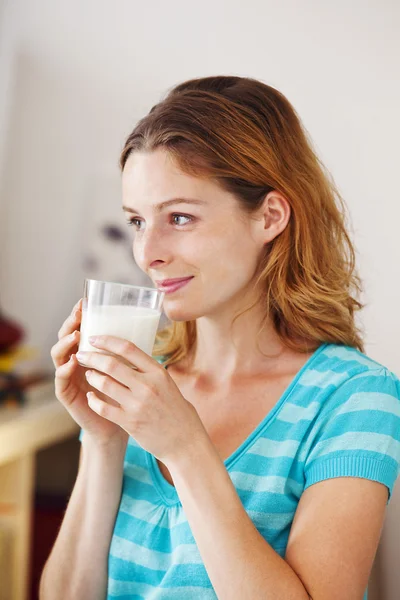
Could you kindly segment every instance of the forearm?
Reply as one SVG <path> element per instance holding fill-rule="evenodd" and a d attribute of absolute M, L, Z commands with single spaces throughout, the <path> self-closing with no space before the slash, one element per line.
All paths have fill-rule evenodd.
<path fill-rule="evenodd" d="M 245 510 L 223 463 L 211 442 L 202 442 L 201 446 L 186 453 L 168 465 L 178 494 L 209 577 L 219 600 L 241 600 L 246 597 L 255 600 L 308 600 L 309 597 L 301 581 L 286 561 L 280 557 L 258 532 Z"/>
<path fill-rule="evenodd" d="M 74 488 L 57 538 L 42 574 L 40 586 L 40 600 L 54 600 L 59 597 L 65 600 L 100 600 L 106 597 L 108 556 L 111 539 L 121 494 L 125 448 L 121 446 L 106 449 L 97 447 L 84 435 L 82 441 L 82 461 Z"/>

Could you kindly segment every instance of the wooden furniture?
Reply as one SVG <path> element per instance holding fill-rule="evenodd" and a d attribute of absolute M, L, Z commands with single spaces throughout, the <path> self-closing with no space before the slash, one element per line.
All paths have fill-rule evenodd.
<path fill-rule="evenodd" d="M 27 401 L 24 407 L 13 409 L 0 408 L 0 591 L 0 600 L 28 600 L 28 595 L 30 566 L 29 561 L 29 553 L 31 541 L 31 526 L 35 473 L 35 452 L 79 433 L 79 428 L 66 410 L 56 398 L 54 391 L 54 381 L 34 385 L 26 393 Z"/>

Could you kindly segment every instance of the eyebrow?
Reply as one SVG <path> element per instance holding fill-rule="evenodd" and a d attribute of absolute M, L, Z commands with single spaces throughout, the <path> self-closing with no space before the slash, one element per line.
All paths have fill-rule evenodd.
<path fill-rule="evenodd" d="M 153 206 L 154 210 L 158 213 L 162 211 L 166 207 L 175 204 L 180 204 L 184 203 L 196 205 L 204 205 L 208 203 L 203 200 L 198 199 L 186 198 L 173 198 L 163 202 L 159 204 Z M 140 213 L 136 209 L 124 206 L 122 208 L 123 211 L 134 213 Z"/>

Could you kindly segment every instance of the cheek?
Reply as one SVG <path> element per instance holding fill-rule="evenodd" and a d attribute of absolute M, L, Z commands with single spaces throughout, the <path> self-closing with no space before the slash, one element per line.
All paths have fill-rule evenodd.
<path fill-rule="evenodd" d="M 238 235 L 234 235 L 214 238 L 207 244 L 205 244 L 201 253 L 202 261 L 212 266 L 214 270 L 222 271 L 226 273 L 236 273 L 240 270 L 245 272 L 254 267 L 257 261 L 257 251 L 251 239 Z"/>
<path fill-rule="evenodd" d="M 202 282 L 208 290 L 212 290 L 212 295 L 214 299 L 224 299 L 228 296 L 234 295 L 245 289 L 252 279 L 256 271 L 258 263 L 258 253 L 252 241 L 247 238 L 246 240 L 241 236 L 230 236 L 229 239 L 215 241 L 202 250 L 201 255 L 201 261 L 198 255 L 194 263 L 198 267 Z"/>

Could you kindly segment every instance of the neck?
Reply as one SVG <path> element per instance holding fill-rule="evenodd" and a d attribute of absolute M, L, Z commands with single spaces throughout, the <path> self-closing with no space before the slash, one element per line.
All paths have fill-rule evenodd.
<path fill-rule="evenodd" d="M 197 336 L 196 342 L 188 359 L 187 366 L 193 376 L 201 376 L 216 384 L 254 375 L 276 369 L 277 365 L 283 367 L 293 355 L 293 351 L 287 348 L 280 339 L 271 322 L 267 321 L 261 332 L 262 315 L 259 311 L 251 310 L 240 316 L 231 327 L 232 318 L 214 317 L 205 316 L 196 320 Z"/>

